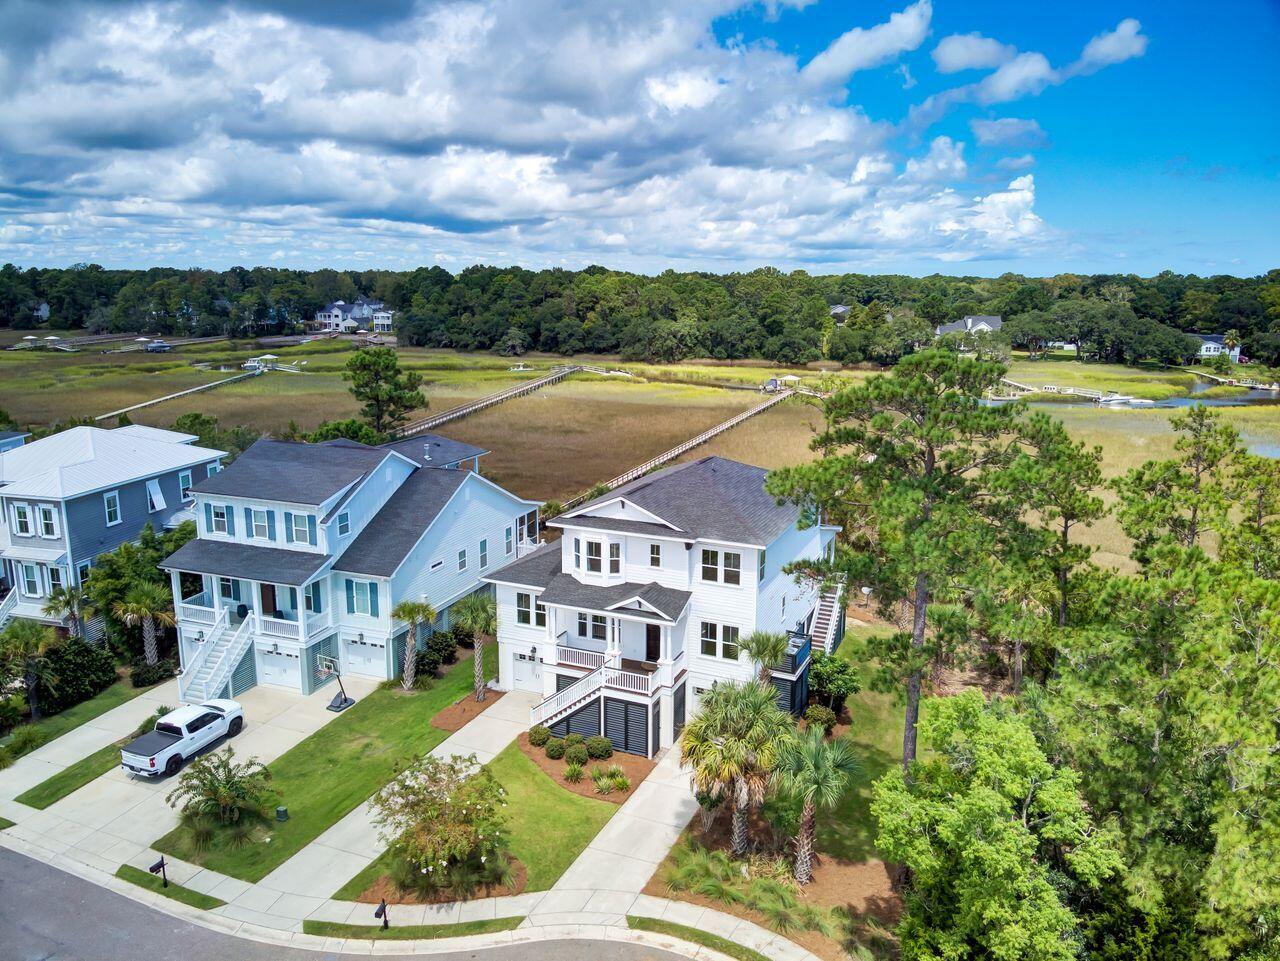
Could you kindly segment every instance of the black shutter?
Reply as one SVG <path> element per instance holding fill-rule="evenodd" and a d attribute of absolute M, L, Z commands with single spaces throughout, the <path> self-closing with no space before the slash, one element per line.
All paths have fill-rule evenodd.
<path fill-rule="evenodd" d="M 609 738 L 615 750 L 620 751 L 627 751 L 626 728 L 626 703 L 615 699 L 606 698 L 604 702 L 605 736 Z"/>
<path fill-rule="evenodd" d="M 661 741 L 660 724 L 660 701 L 655 700 L 652 705 L 651 714 L 651 733 L 650 744 L 655 752 Z"/>
<path fill-rule="evenodd" d="M 777 690 L 777 703 L 780 709 L 788 713 L 793 713 L 792 702 L 792 682 L 788 679 L 784 678 L 774 677 L 773 680 L 774 685 Z"/>
<path fill-rule="evenodd" d="M 678 738 L 685 724 L 686 716 L 686 684 L 682 683 L 673 693 L 673 731 L 674 737 Z"/>
<path fill-rule="evenodd" d="M 596 698 L 566 717 L 549 726 L 553 736 L 564 737 L 570 733 L 576 733 L 586 737 L 597 736 L 600 732 L 600 699 Z"/>

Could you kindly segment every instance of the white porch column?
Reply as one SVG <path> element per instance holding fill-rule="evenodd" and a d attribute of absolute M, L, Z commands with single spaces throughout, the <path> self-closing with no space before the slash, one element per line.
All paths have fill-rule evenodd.
<path fill-rule="evenodd" d="M 175 570 L 170 570 L 171 586 L 173 601 L 175 607 L 181 603 L 183 599 L 179 572 Z"/>
<path fill-rule="evenodd" d="M 621 619 L 614 617 L 607 618 L 606 663 L 612 666 L 620 666 L 621 656 Z"/>

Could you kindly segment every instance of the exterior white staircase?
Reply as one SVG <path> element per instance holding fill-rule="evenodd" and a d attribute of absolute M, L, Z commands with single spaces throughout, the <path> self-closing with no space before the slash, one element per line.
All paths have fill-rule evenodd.
<path fill-rule="evenodd" d="M 0 603 L 0 629 L 3 629 L 11 618 L 14 609 L 16 608 L 19 597 L 17 587 L 11 589 Z"/>
<path fill-rule="evenodd" d="M 820 595 L 812 627 L 812 639 L 825 653 L 830 654 L 838 645 L 838 634 L 841 623 L 840 599 L 843 585 L 837 584 L 826 590 Z"/>
<path fill-rule="evenodd" d="M 199 654 L 186 669 L 180 679 L 180 700 L 189 703 L 199 703 L 216 696 L 228 680 L 254 639 L 256 616 L 252 610 L 234 630 L 230 629 L 225 608 L 215 623 Z"/>
<path fill-rule="evenodd" d="M 531 725 L 549 725 L 571 713 L 595 697 L 604 685 L 607 668 L 603 666 L 593 671 L 534 706 L 530 712 Z"/>

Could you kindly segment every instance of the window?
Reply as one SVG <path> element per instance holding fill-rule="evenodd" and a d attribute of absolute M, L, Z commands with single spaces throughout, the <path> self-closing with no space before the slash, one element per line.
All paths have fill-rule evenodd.
<path fill-rule="evenodd" d="M 377 585 L 372 582 L 346 580 L 347 603 L 347 613 L 374 617 L 378 617 L 378 596 Z"/>
<path fill-rule="evenodd" d="M 268 510 L 253 509 L 251 512 L 251 535 L 253 538 L 270 539 L 270 526 L 268 518 Z"/>
<path fill-rule="evenodd" d="M 166 504 L 158 479 L 153 478 L 146 481 L 146 488 L 148 503 L 148 511 L 152 513 L 156 512 L 165 508 Z"/>
<path fill-rule="evenodd" d="M 719 552 L 715 550 L 703 549 L 701 562 L 702 580 L 712 582 L 718 582 Z"/>
<path fill-rule="evenodd" d="M 612 574 L 617 574 L 621 572 L 621 544 L 615 543 L 609 543 L 609 572 Z"/>
<path fill-rule="evenodd" d="M 460 572 L 465 571 L 467 567 L 467 552 L 465 548 L 458 551 L 457 558 L 457 570 Z"/>
<path fill-rule="evenodd" d="M 63 571 L 62 567 L 52 566 L 48 568 L 51 593 L 54 591 L 62 589 L 64 585 L 63 580 Z"/>
<path fill-rule="evenodd" d="M 721 640 L 721 654 L 722 658 L 735 661 L 739 659 L 739 648 L 738 644 L 739 636 L 739 628 L 731 626 L 723 626 Z"/>
<path fill-rule="evenodd" d="M 532 619 L 531 614 L 531 595 L 527 593 L 516 593 L 516 619 L 518 624 L 529 625 Z"/>
<path fill-rule="evenodd" d="M 733 585 L 740 585 L 741 581 L 741 557 L 740 553 L 726 552 L 723 555 L 723 583 Z"/>
<path fill-rule="evenodd" d="M 30 507 L 25 504 L 14 504 L 15 532 L 23 536 L 32 536 L 33 530 Z"/>
<path fill-rule="evenodd" d="M 179 484 L 180 499 L 185 501 L 191 498 L 191 489 L 193 485 L 191 470 L 180 472 L 178 476 Z"/>
<path fill-rule="evenodd" d="M 485 569 L 488 565 L 488 552 L 487 539 L 481 539 L 479 546 L 479 566 L 481 570 Z"/>
<path fill-rule="evenodd" d="M 701 627 L 701 653 L 705 656 L 715 657 L 718 651 L 717 640 L 717 625 L 709 622 L 702 622 Z"/>
<path fill-rule="evenodd" d="M 507 527 L 505 531 L 505 554 L 509 557 L 513 552 L 514 547 L 513 532 L 513 527 Z"/>
<path fill-rule="evenodd" d="M 220 471 L 220 465 L 217 463 L 209 463 L 206 468 L 206 473 L 207 477 L 212 477 Z"/>
<path fill-rule="evenodd" d="M 49 505 L 42 505 L 39 507 L 40 535 L 43 538 L 56 538 L 58 534 L 55 509 Z"/>
<path fill-rule="evenodd" d="M 219 596 L 225 600 L 237 601 L 241 598 L 238 580 L 226 577 L 219 577 Z"/>
<path fill-rule="evenodd" d="M 654 543 L 649 545 L 649 566 L 654 567 L 661 567 L 662 562 L 661 553 L 661 545 Z"/>
<path fill-rule="evenodd" d="M 87 561 L 85 562 L 81 562 L 77 567 L 77 573 L 79 581 L 83 584 L 89 577 L 91 570 L 91 563 Z"/>
<path fill-rule="evenodd" d="M 591 635 L 594 640 L 607 641 L 607 622 L 605 617 L 600 615 L 591 615 Z"/>
<path fill-rule="evenodd" d="M 337 532 L 339 536 L 346 536 L 350 531 L 350 517 L 349 512 L 342 512 L 337 517 Z"/>
<path fill-rule="evenodd" d="M 539 602 L 535 602 L 535 625 L 541 627 L 545 627 L 547 623 L 547 614 L 546 607 Z"/>
<path fill-rule="evenodd" d="M 573 542 L 574 558 L 574 569 L 581 569 L 581 543 L 580 539 L 575 537 Z"/>
<path fill-rule="evenodd" d="M 210 527 L 213 532 L 226 534 L 229 533 L 228 522 L 228 509 L 225 505 L 219 506 L 216 505 L 211 507 L 210 518 Z"/>
<path fill-rule="evenodd" d="M 32 564 L 21 564 L 22 580 L 22 588 L 25 595 L 32 597 L 40 596 L 40 582 L 38 569 L 36 565 Z"/>
<path fill-rule="evenodd" d="M 602 542 L 588 541 L 586 547 L 586 568 L 589 573 L 598 573 L 602 572 Z"/>
<path fill-rule="evenodd" d="M 588 616 L 584 613 L 579 612 L 577 616 L 578 627 L 577 632 L 578 636 L 582 638 L 586 638 L 588 634 Z"/>
<path fill-rule="evenodd" d="M 316 614 L 323 613 L 323 594 L 322 583 L 318 580 L 307 585 L 304 589 L 304 599 L 305 609 L 309 612 Z"/>
<path fill-rule="evenodd" d="M 291 534 L 293 542 L 310 543 L 310 515 L 291 514 Z"/>
<path fill-rule="evenodd" d="M 107 526 L 114 526 L 122 522 L 119 494 L 117 490 L 104 494 L 104 502 L 106 521 Z"/>
<path fill-rule="evenodd" d="M 762 583 L 765 579 L 766 565 L 766 550 L 760 549 L 758 556 L 758 581 Z"/>

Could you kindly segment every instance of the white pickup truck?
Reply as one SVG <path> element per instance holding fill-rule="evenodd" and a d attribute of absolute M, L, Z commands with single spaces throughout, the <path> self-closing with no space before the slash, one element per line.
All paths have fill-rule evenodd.
<path fill-rule="evenodd" d="M 147 777 L 176 774 L 186 759 L 190 759 L 223 736 L 234 737 L 243 729 L 243 710 L 239 703 L 226 699 L 215 699 L 200 704 L 180 707 L 158 720 L 153 730 L 138 737 L 121 750 L 122 766 L 126 771 Z"/>

